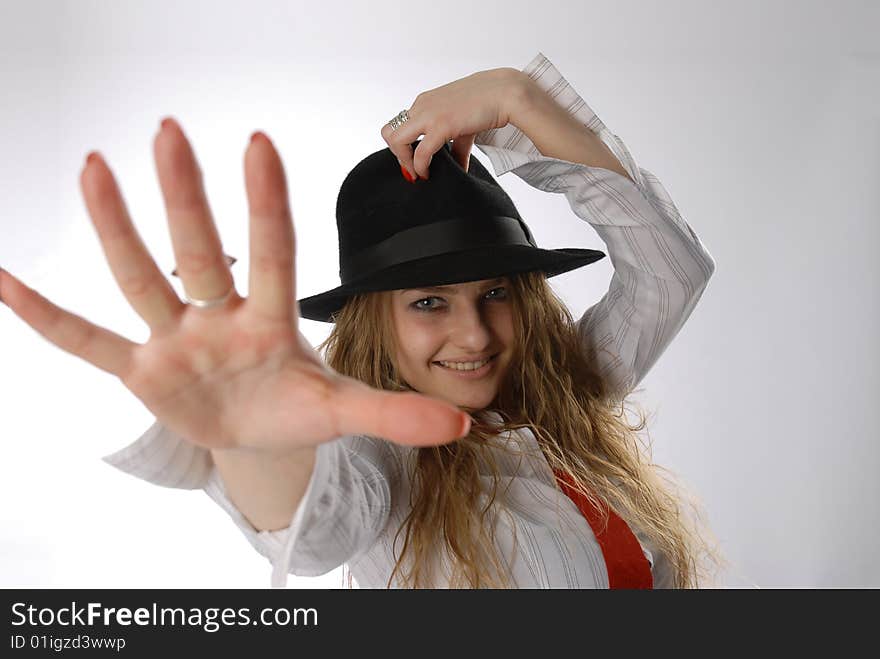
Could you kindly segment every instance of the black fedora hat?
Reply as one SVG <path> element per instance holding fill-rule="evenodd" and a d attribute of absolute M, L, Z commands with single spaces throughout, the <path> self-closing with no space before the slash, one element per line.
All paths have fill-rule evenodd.
<path fill-rule="evenodd" d="M 351 170 L 341 185 L 336 208 L 341 286 L 298 300 L 301 316 L 312 320 L 334 322 L 334 316 L 355 293 L 460 283 L 531 271 L 540 271 L 551 277 L 597 261 L 606 255 L 601 251 L 581 248 L 542 249 L 537 246 L 528 227 L 508 195 L 472 153 L 467 171 L 455 160 L 448 142 L 433 155 L 429 169 L 430 179 L 409 183 L 402 175 L 397 157 L 387 147 L 366 157 Z"/>

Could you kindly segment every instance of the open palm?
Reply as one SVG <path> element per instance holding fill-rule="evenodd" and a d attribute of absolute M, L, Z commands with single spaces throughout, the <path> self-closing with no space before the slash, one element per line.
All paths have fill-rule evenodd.
<path fill-rule="evenodd" d="M 216 299 L 232 290 L 224 304 L 204 309 L 182 302 L 145 247 L 132 222 L 110 169 L 97 153 L 90 157 L 79 178 L 85 201 L 114 277 L 127 300 L 151 329 L 149 341 L 140 345 L 56 306 L 9 274 L 0 272 L 0 297 L 16 314 L 53 344 L 120 378 L 160 422 L 185 439 L 208 448 L 249 448 L 281 451 L 311 446 L 348 434 L 366 434 L 409 445 L 439 445 L 464 436 L 469 418 L 452 404 L 417 394 L 381 391 L 331 370 L 299 332 L 295 282 L 295 237 L 282 161 L 268 137 L 255 132 L 244 158 L 245 184 L 249 207 L 249 298 L 238 294 L 206 199 L 200 170 L 190 144 L 176 121 L 167 118 L 154 141 L 154 154 L 178 271 L 188 296 L 194 299 Z"/>

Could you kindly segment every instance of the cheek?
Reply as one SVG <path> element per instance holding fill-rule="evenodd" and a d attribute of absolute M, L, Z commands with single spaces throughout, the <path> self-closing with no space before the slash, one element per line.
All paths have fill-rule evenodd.
<path fill-rule="evenodd" d="M 512 310 L 509 305 L 504 305 L 499 307 L 493 320 L 493 328 L 496 334 L 504 343 L 506 347 L 512 346 L 514 339 L 514 331 Z"/>
<path fill-rule="evenodd" d="M 400 314 L 396 319 L 395 325 L 399 350 L 398 358 L 401 368 L 409 367 L 416 368 L 420 367 L 424 368 L 429 365 L 432 357 L 440 347 L 440 334 L 433 324 Z"/>

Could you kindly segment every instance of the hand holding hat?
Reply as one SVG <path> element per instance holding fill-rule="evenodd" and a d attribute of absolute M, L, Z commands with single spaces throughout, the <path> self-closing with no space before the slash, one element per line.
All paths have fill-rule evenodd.
<path fill-rule="evenodd" d="M 505 126 L 509 123 L 510 110 L 509 103 L 516 98 L 523 73 L 515 69 L 505 67 L 478 72 L 419 94 L 409 109 L 401 113 L 402 121 L 393 120 L 382 127 L 381 134 L 400 163 L 408 172 L 424 179 L 429 179 L 429 168 L 434 154 L 446 143 L 453 139 L 451 150 L 453 158 L 467 172 L 475 135 L 482 131 Z M 415 152 L 411 146 L 422 134 L 424 136 Z"/>

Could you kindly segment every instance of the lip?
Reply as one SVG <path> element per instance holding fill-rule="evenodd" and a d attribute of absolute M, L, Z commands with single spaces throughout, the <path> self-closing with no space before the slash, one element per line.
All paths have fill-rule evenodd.
<path fill-rule="evenodd" d="M 497 360 L 497 354 L 491 357 L 487 363 L 478 369 L 469 371 L 452 369 L 445 367 L 438 363 L 432 364 L 445 373 L 461 378 L 470 379 L 478 379 L 484 376 L 494 369 L 494 366 Z"/>

